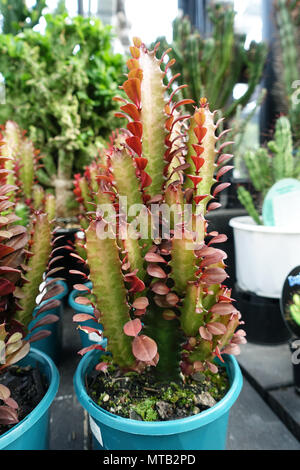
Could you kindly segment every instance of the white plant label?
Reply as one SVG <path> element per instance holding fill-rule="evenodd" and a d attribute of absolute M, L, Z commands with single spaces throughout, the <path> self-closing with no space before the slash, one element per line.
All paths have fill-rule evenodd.
<path fill-rule="evenodd" d="M 101 431 L 99 425 L 97 424 L 96 423 L 90 415 L 89 414 L 89 418 L 90 426 L 91 430 L 94 436 L 101 446 L 102 448 L 103 446 L 103 441 Z"/>

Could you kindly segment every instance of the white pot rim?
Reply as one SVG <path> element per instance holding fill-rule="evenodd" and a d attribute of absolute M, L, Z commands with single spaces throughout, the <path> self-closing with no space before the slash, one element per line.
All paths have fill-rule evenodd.
<path fill-rule="evenodd" d="M 256 224 L 250 216 L 241 216 L 239 217 L 234 217 L 229 221 L 229 225 L 234 228 L 246 231 L 258 232 L 274 234 L 296 234 L 300 235 L 300 228 L 288 228 L 276 226 L 268 226 L 260 225 Z"/>

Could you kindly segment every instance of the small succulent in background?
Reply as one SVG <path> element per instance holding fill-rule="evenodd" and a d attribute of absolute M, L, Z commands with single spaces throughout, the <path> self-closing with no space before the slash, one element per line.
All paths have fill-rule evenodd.
<path fill-rule="evenodd" d="M 186 375 L 206 369 L 217 373 L 216 356 L 223 362 L 222 353 L 239 353 L 239 344 L 246 342 L 244 330 L 236 330 L 242 322 L 240 314 L 232 304 L 231 292 L 223 283 L 227 277 L 225 270 L 226 252 L 211 246 L 225 241 L 227 237 L 216 232 L 207 232 L 206 212 L 221 206 L 214 198 L 230 183 L 220 183 L 220 178 L 233 167 L 227 163 L 233 156 L 223 151 L 230 143 L 223 140 L 224 132 L 217 136 L 220 121 L 215 123 L 215 114 L 210 111 L 208 101 L 204 98 L 200 99 L 199 107 L 195 107 L 192 116 L 179 112 L 180 106 L 194 103 L 190 98 L 175 102 L 174 95 L 183 88 L 172 90 L 173 77 L 167 85 L 163 84 L 167 71 L 173 63 L 172 59 L 162 71 L 164 56 L 156 58 L 157 46 L 150 52 L 139 39 L 135 37 L 134 44 L 130 49 L 132 57 L 127 63 L 129 73 L 122 87 L 128 99 L 119 98 L 121 106 L 118 116 L 127 119 L 127 135 L 124 145 L 112 147 L 104 156 L 98 177 L 97 206 L 85 235 L 86 261 L 90 270 L 89 278 L 92 282 L 93 300 L 80 295 L 76 300 L 80 304 L 92 304 L 94 308 L 94 320 L 103 324 L 103 332 L 114 361 L 122 369 L 142 370 L 147 366 L 155 366 L 153 370 L 159 380 L 182 380 L 181 372 Z M 169 232 L 164 222 L 164 214 L 155 219 L 155 213 L 170 207 L 174 211 Z M 150 225 L 150 230 L 158 230 L 156 237 L 143 230 L 149 220 L 156 223 Z M 80 314 L 74 317 L 74 321 L 81 322 L 93 316 Z M 123 198 L 127 200 L 126 221 L 120 206 Z M 183 218 L 186 208 L 191 209 L 187 226 Z M 81 351 L 81 355 L 91 349 L 103 349 L 97 344 Z M 77 284 L 76 289 L 87 292 L 86 285 Z M 102 362 L 96 368 L 103 371 L 106 365 Z M 141 208 L 137 215 L 131 210 L 136 207 Z M 113 224 L 112 214 L 116 215 L 117 225 Z M 79 327 L 89 333 L 94 329 Z M 122 234 L 127 228 L 128 236 Z M 82 274 L 84 280 L 88 275 Z"/>
<path fill-rule="evenodd" d="M 253 198 L 249 191 L 242 186 L 238 187 L 238 196 L 240 201 L 257 224 L 262 224 L 259 211 L 267 192 L 274 183 L 284 178 L 291 178 L 300 179 L 300 170 L 299 149 L 294 151 L 293 146 L 292 132 L 289 119 L 285 115 L 277 118 L 273 140 L 269 141 L 266 147 L 261 147 L 254 151 L 250 150 L 245 153 L 244 160 L 249 173 L 250 178 L 255 190 L 259 193 L 260 199 L 256 205 Z M 258 206 L 258 211 L 255 207 Z"/>
<path fill-rule="evenodd" d="M 40 317 L 38 316 L 60 303 L 57 299 L 49 300 L 57 294 L 61 287 L 53 284 L 57 279 L 47 279 L 55 274 L 48 263 L 51 251 L 52 228 L 47 216 L 42 213 L 33 214 L 29 229 L 18 224 L 19 219 L 15 212 L 14 193 L 18 190 L 18 186 L 9 184 L 6 180 L 11 179 L 17 180 L 13 170 L 2 168 L 0 172 L 0 306 L 0 372 L 21 359 L 29 352 L 31 342 L 41 339 L 49 335 L 50 331 L 42 330 L 35 332 L 36 328 L 57 321 L 58 317 L 50 314 Z M 0 398 L 5 404 L 0 409 L 0 422 L 7 424 L 14 424 L 8 420 L 16 418 L 16 407 L 12 406 L 13 402 L 5 387 L 1 387 Z M 43 277 L 46 272 L 47 289 L 40 300 L 39 306 L 36 305 L 36 300 Z M 4 164 L 11 160 L 1 154 L 0 159 L 0 164 Z M 32 327 L 31 322 L 36 317 L 37 321 Z"/>
<path fill-rule="evenodd" d="M 1 149 L 1 155 L 8 158 L 3 162 L 3 167 L 14 171 L 7 178 L 8 184 L 18 185 L 18 190 L 13 192 L 10 199 L 16 201 L 15 213 L 21 218 L 20 225 L 28 226 L 30 213 L 36 210 L 43 210 L 48 214 L 49 220 L 53 220 L 55 216 L 55 198 L 53 194 L 47 194 L 37 182 L 36 174 L 38 169 L 42 167 L 42 157 L 39 151 L 35 149 L 32 141 L 27 138 L 24 131 L 13 121 L 7 121 L 5 125 L 1 126 L 1 139 L 3 143 Z"/>

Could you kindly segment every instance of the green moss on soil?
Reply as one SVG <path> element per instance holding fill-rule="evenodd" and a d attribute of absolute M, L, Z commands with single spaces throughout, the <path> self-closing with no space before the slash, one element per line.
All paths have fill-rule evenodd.
<path fill-rule="evenodd" d="M 160 421 L 183 418 L 197 414 L 209 408 L 214 403 L 222 399 L 229 389 L 229 381 L 225 367 L 219 367 L 219 371 L 216 375 L 209 371 L 194 374 L 194 376 L 186 378 L 180 383 L 157 383 L 150 369 L 141 374 L 133 372 L 122 374 L 116 365 L 110 364 L 106 373 L 94 371 L 87 377 L 88 392 L 92 399 L 105 410 L 123 417 L 145 421 Z M 198 398 L 204 395 L 210 401 L 209 405 Z"/>

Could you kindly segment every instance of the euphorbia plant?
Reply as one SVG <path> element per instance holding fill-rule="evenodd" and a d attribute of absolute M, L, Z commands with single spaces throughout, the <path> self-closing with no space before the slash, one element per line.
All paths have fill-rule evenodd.
<path fill-rule="evenodd" d="M 226 252 L 212 246 L 225 241 L 226 237 L 216 232 L 209 232 L 205 216 L 208 211 L 220 206 L 213 200 L 229 183 L 219 183 L 220 177 L 233 167 L 225 164 L 233 155 L 223 153 L 228 142 L 222 142 L 223 135 L 216 136 L 220 122 L 214 123 L 214 116 L 205 97 L 201 99 L 192 116 L 179 114 L 180 105 L 191 104 L 192 100 L 172 101 L 178 90 L 172 90 L 173 78 L 166 87 L 163 79 L 172 63 L 168 63 L 164 72 L 161 68 L 164 56 L 156 58 L 156 47 L 150 52 L 139 39 L 135 38 L 131 51 L 132 57 L 127 63 L 129 69 L 128 76 L 122 87 L 129 99 L 117 98 L 121 104 L 121 112 L 117 114 L 128 119 L 125 145 L 114 146 L 108 150 L 98 176 L 99 185 L 96 211 L 87 230 L 85 246 L 95 302 L 79 295 L 77 303 L 91 303 L 94 307 L 94 320 L 101 323 L 108 341 L 107 350 L 112 353 L 113 361 L 123 370 L 141 370 L 150 365 L 159 381 L 181 381 L 184 376 L 206 369 L 217 373 L 216 356 L 223 362 L 223 353 L 239 353 L 239 344 L 245 342 L 243 329 L 236 330 L 242 322 L 240 314 L 233 305 L 230 291 L 223 283 L 227 277 L 225 270 Z M 90 319 L 91 315 L 78 314 L 73 319 L 80 322 Z M 168 209 L 172 209 L 169 228 L 166 222 Z M 87 291 L 86 285 L 75 285 L 78 290 Z M 97 344 L 81 351 L 102 348 Z M 101 370 L 106 367 L 102 360 L 97 367 Z M 88 332 L 92 329 L 79 326 Z M 128 206 L 124 210 L 124 200 Z"/>
<path fill-rule="evenodd" d="M 7 183 L 7 178 L 13 175 L 13 170 L 1 169 L 0 174 L 0 385 L 0 399 L 4 404 L 0 406 L 0 424 L 14 424 L 18 420 L 16 410 L 17 406 L 11 397 L 7 387 L 1 384 L 1 373 L 11 365 L 22 359 L 30 351 L 30 343 L 49 335 L 50 331 L 42 330 L 35 332 L 36 328 L 58 321 L 58 316 L 50 314 L 38 319 L 39 315 L 54 307 L 59 305 L 60 301 L 50 298 L 60 292 L 61 287 L 53 284 L 57 279 L 47 279 L 55 273 L 48 270 L 48 265 L 51 248 L 52 228 L 47 216 L 42 213 L 36 213 L 33 217 L 33 221 L 29 229 L 16 224 L 19 220 L 14 211 L 15 204 L 10 199 L 11 194 L 16 191 L 18 187 Z M 36 305 L 36 299 L 45 271 L 49 271 L 45 279 L 49 281 L 47 290 L 40 300 L 44 304 Z M 10 161 L 9 157 L 0 156 L 1 164 Z M 37 319 L 34 325 L 30 323 L 33 319 Z M 49 300 L 46 304 L 44 300 Z"/>
<path fill-rule="evenodd" d="M 42 157 L 40 153 L 34 146 L 31 140 L 26 136 L 24 131 L 13 121 L 7 121 L 1 128 L 1 138 L 3 145 L 0 150 L 2 155 L 7 157 L 2 166 L 5 168 L 14 171 L 7 178 L 7 183 L 18 185 L 18 190 L 11 193 L 10 200 L 14 200 L 16 203 L 15 211 L 21 218 L 20 224 L 27 226 L 29 222 L 29 215 L 37 210 L 41 210 L 47 213 L 49 220 L 52 221 L 55 217 L 55 198 L 53 194 L 45 192 L 43 188 L 37 184 L 36 172 L 43 166 Z"/>

